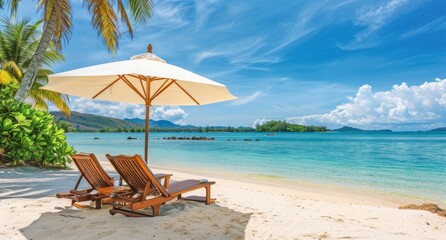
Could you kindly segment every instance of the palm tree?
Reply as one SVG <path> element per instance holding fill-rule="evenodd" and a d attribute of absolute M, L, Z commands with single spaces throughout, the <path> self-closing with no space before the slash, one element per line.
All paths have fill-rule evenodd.
<path fill-rule="evenodd" d="M 151 17 L 152 5 L 152 0 L 83 0 L 84 5 L 91 16 L 93 28 L 97 30 L 98 35 L 102 37 L 109 51 L 114 54 L 118 47 L 118 42 L 120 35 L 120 22 L 126 27 L 130 36 L 133 37 L 133 31 L 131 22 L 124 4 L 126 2 L 135 22 L 138 23 L 144 23 Z M 43 18 L 44 24 L 42 36 L 29 67 L 22 80 L 21 85 L 15 96 L 17 100 L 24 101 L 29 90 L 42 63 L 44 54 L 51 42 L 53 42 L 59 51 L 62 47 L 63 43 L 67 43 L 71 34 L 72 28 L 72 12 L 70 0 L 39 0 L 37 5 L 39 10 L 43 13 Z M 4 2 L 9 3 L 12 15 L 16 12 L 19 3 L 22 0 L 7 0 Z M 3 0 L 0 0 L 0 4 L 3 4 Z"/>
<path fill-rule="evenodd" d="M 7 20 L 3 20 L 4 28 L 0 33 L 0 84 L 13 84 L 12 89 L 16 88 L 22 80 L 23 74 L 27 72 L 35 51 L 39 43 L 40 32 L 38 31 L 41 21 L 31 25 L 28 21 L 21 21 L 17 23 Z M 56 107 L 67 115 L 70 115 L 70 110 L 67 104 L 68 96 L 53 92 L 39 89 L 40 87 L 48 81 L 47 76 L 52 73 L 49 69 L 40 67 L 37 71 L 36 77 L 39 81 L 33 83 L 26 97 L 33 102 L 35 108 L 43 110 L 48 110 L 47 102 L 53 103 Z M 43 61 L 43 66 L 47 67 L 56 62 L 64 61 L 64 56 L 57 52 L 53 44 L 50 44 L 49 48 L 44 52 Z"/>

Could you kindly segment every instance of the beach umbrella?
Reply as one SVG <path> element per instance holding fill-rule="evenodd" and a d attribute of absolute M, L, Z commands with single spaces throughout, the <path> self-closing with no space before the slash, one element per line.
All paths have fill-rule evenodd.
<path fill-rule="evenodd" d="M 148 162 L 148 143 L 150 106 L 186 106 L 201 105 L 236 99 L 229 91 L 226 86 L 184 69 L 167 63 L 162 59 L 152 53 L 152 46 L 149 44 L 147 53 L 134 56 L 129 60 L 108 63 L 82 68 L 60 73 L 54 74 L 48 76 L 49 81 L 47 85 L 40 88 L 52 91 L 85 98 L 127 103 L 140 104 L 144 104 L 146 108 L 145 119 L 145 161 Z"/>

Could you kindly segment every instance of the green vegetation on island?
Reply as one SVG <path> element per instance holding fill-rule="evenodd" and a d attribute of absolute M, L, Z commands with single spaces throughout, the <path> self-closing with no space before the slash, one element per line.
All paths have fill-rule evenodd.
<path fill-rule="evenodd" d="M 91 132 L 98 131 L 104 128 L 113 129 L 128 129 L 137 127 L 141 127 L 141 125 L 136 125 L 127 121 L 120 119 L 109 117 L 101 116 L 90 114 L 85 114 L 73 111 L 72 110 L 70 118 L 61 112 L 51 112 L 58 124 L 62 127 L 68 132 Z"/>
<path fill-rule="evenodd" d="M 256 126 L 256 131 L 259 132 L 324 132 L 329 131 L 326 127 L 322 126 L 307 126 L 296 124 L 291 123 L 284 121 L 269 121 L 265 123 L 260 125 L 260 124 Z"/>

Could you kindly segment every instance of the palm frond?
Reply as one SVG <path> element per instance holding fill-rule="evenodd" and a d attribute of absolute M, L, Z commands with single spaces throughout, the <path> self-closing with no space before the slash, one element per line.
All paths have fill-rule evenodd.
<path fill-rule="evenodd" d="M 141 23 L 146 23 L 148 19 L 150 19 L 152 14 L 153 2 L 150 0 L 128 0 L 128 4 L 133 17 L 136 22 Z"/>
<path fill-rule="evenodd" d="M 13 79 L 13 77 L 8 71 L 1 69 L 0 72 L 0 84 L 6 84 L 10 83 Z"/>
<path fill-rule="evenodd" d="M 17 12 L 18 6 L 21 1 L 22 0 L 9 0 L 3 1 L 5 0 L 0 0 L 0 9 L 1 9 L 7 4 L 9 5 L 10 9 L 10 15 L 13 17 L 15 17 Z"/>
<path fill-rule="evenodd" d="M 104 42 L 106 45 L 108 50 L 114 54 L 118 47 L 118 42 L 119 34 L 118 36 L 117 18 L 116 14 L 111 3 L 107 0 L 85 0 L 84 3 L 92 18 L 91 22 L 98 35 L 102 37 Z"/>
<path fill-rule="evenodd" d="M 39 32 L 38 28 L 40 24 L 40 21 L 34 24 L 30 24 L 28 21 L 24 20 L 16 23 L 5 17 L 2 21 L 4 28 L 0 35 L 0 61 L 3 62 L 8 61 L 12 61 L 16 63 L 19 68 L 27 68 L 27 60 L 31 59 L 34 54 L 36 47 L 32 47 L 38 40 Z"/>
<path fill-rule="evenodd" d="M 19 66 L 18 66 L 16 62 L 12 61 L 6 61 L 1 65 L 3 65 L 2 68 L 12 74 L 14 77 L 19 79 L 23 77 L 23 75 L 22 71 Z"/>
<path fill-rule="evenodd" d="M 48 75 L 53 74 L 53 71 L 52 71 L 48 69 L 40 69 L 37 71 L 36 78 L 42 81 L 39 82 L 47 82 L 48 80 Z"/>
<path fill-rule="evenodd" d="M 38 4 L 39 10 L 43 10 L 43 16 L 46 25 L 53 13 L 55 15 L 54 26 L 55 24 L 55 29 L 53 41 L 57 50 L 62 49 L 62 46 L 68 42 L 71 36 L 72 32 L 72 12 L 71 5 L 69 0 L 39 0 Z"/>
<path fill-rule="evenodd" d="M 117 0 L 118 12 L 120 16 L 120 20 L 125 24 L 128 30 L 128 32 L 131 38 L 133 38 L 133 29 L 127 13 L 124 5 L 122 1 L 123 0 Z"/>
<path fill-rule="evenodd" d="M 71 113 L 68 105 L 67 104 L 68 100 L 68 96 L 64 94 L 59 93 L 41 89 L 40 88 L 42 85 L 36 82 L 35 82 L 31 88 L 28 95 L 34 103 L 35 108 L 36 108 L 48 111 L 48 107 L 47 102 L 49 102 L 53 104 L 61 111 L 67 116 L 70 116 Z"/>
<path fill-rule="evenodd" d="M 30 98 L 31 97 L 34 104 L 33 105 L 34 108 L 39 110 L 48 111 L 48 106 L 45 101 L 42 97 L 38 95 L 39 96 L 31 96 L 30 94 Z"/>
<path fill-rule="evenodd" d="M 49 66 L 54 63 L 62 62 L 65 60 L 65 56 L 58 51 L 57 51 L 54 43 L 50 43 L 49 48 L 46 52 L 43 58 L 43 65 L 48 66 Z"/>

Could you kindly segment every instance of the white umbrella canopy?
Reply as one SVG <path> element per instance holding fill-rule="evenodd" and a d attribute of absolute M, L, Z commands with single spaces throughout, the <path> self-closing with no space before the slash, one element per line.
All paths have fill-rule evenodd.
<path fill-rule="evenodd" d="M 41 89 L 49 90 L 71 95 L 94 99 L 128 103 L 145 104 L 150 100 L 150 105 L 175 105 L 179 106 L 196 105 L 200 105 L 236 99 L 229 91 L 226 86 L 176 66 L 166 63 L 154 60 L 144 59 L 136 59 L 102 64 L 50 75 L 48 84 Z M 148 87 L 150 89 L 150 99 L 146 97 Z"/>
<path fill-rule="evenodd" d="M 148 158 L 148 145 L 149 111 L 150 106 L 157 105 L 181 106 L 200 105 L 238 99 L 229 92 L 226 86 L 176 66 L 167 63 L 156 55 L 152 53 L 152 48 L 150 44 L 148 48 L 148 53 L 135 56 L 130 60 L 114 62 L 87 67 L 50 75 L 48 84 L 40 88 L 52 91 L 85 98 L 127 103 L 142 104 L 146 104 L 146 128 L 145 157 L 146 163 Z"/>

